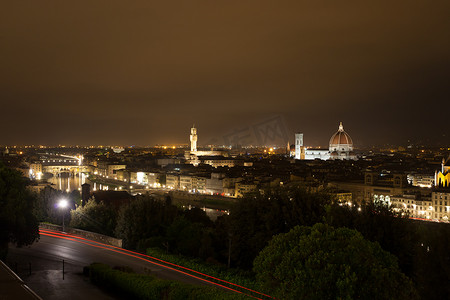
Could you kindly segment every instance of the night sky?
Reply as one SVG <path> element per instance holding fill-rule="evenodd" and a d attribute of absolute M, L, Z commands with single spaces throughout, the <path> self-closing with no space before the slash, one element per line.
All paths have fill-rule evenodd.
<path fill-rule="evenodd" d="M 194 122 L 198 128 L 200 145 L 226 143 L 228 135 L 238 132 L 251 132 L 259 124 L 274 122 L 293 143 L 295 132 L 304 132 L 306 145 L 325 146 L 341 121 L 357 147 L 387 143 L 406 144 L 408 139 L 418 142 L 448 145 L 450 140 L 449 122 L 450 102 L 450 1 L 229 1 L 111 1 L 44 1 L 3 1 L 0 12 L 0 88 L 1 110 L 0 144 L 102 144 L 143 145 L 189 143 L 189 129 Z"/>

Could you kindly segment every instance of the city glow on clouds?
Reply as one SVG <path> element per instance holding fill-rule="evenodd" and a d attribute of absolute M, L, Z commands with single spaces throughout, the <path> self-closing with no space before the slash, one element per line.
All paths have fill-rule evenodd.
<path fill-rule="evenodd" d="M 35 1 L 24 5 L 17 1 L 8 1 L 1 9 L 0 88 L 8 113 L 2 115 L 4 123 L 15 126 L 0 126 L 0 135 L 4 144 L 100 144 L 143 145 L 187 143 L 184 129 L 195 122 L 203 137 L 199 145 L 222 141 L 227 134 L 245 128 L 274 115 L 283 116 L 291 133 L 303 131 L 314 145 L 326 144 L 330 129 L 340 120 L 349 125 L 352 137 L 362 143 L 406 141 L 412 137 L 425 141 L 441 140 L 446 132 L 446 109 L 441 109 L 448 101 L 449 88 L 447 78 L 449 64 L 450 40 L 445 38 L 450 30 L 450 1 L 435 0 L 432 5 L 425 1 L 386 1 L 366 2 L 344 1 L 324 3 L 305 1 L 239 1 L 180 3 L 146 1 L 120 2 L 101 1 L 69 3 L 51 0 L 45 5 Z"/>

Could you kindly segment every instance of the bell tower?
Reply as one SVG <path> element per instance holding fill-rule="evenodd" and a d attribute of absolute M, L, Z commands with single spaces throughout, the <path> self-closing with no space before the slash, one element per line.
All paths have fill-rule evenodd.
<path fill-rule="evenodd" d="M 195 127 L 195 123 L 191 129 L 190 139 L 191 145 L 191 152 L 197 152 L 197 129 Z"/>

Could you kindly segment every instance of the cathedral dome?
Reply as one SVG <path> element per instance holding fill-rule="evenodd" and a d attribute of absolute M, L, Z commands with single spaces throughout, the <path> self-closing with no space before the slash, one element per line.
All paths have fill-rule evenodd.
<path fill-rule="evenodd" d="M 329 147 L 330 152 L 337 151 L 352 151 L 353 149 L 353 142 L 350 136 L 345 132 L 343 126 L 341 121 L 337 132 L 332 136 L 330 140 Z"/>

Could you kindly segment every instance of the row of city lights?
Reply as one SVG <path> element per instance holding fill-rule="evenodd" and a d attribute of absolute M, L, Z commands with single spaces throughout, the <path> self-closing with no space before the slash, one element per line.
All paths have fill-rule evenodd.
<path fill-rule="evenodd" d="M 134 183 L 145 186 L 146 189 L 153 188 L 159 188 L 166 189 L 175 190 L 175 187 L 171 186 L 169 186 L 159 183 L 147 184 L 142 180 L 140 181 L 130 181 L 130 183 Z M 200 193 L 205 194 L 214 195 L 214 192 L 210 191 L 210 192 L 205 191 L 196 189 L 189 189 L 185 186 L 182 186 L 182 190 L 191 193 Z M 96 170 L 93 174 L 103 177 L 110 180 L 110 176 L 102 174 L 99 174 Z M 114 180 L 122 181 L 127 183 L 127 179 L 118 179 L 118 177 L 114 177 Z M 108 185 L 104 185 L 101 189 L 102 190 L 108 190 Z M 122 190 L 122 187 L 117 188 L 116 186 L 115 190 Z M 129 189 L 133 189 L 133 185 L 129 185 Z M 226 196 L 230 196 L 229 192 L 224 194 Z M 94 191 L 98 190 L 94 186 Z M 145 173 L 143 172 L 137 172 L 140 173 Z"/>

